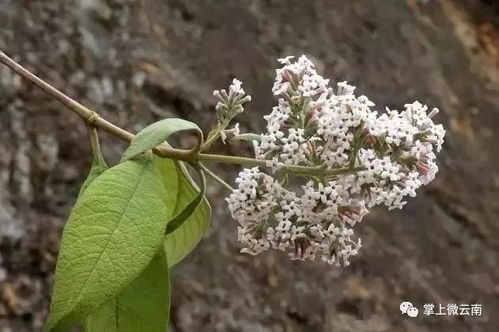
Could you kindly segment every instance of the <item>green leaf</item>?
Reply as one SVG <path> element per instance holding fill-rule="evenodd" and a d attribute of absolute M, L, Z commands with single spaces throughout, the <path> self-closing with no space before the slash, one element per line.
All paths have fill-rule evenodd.
<path fill-rule="evenodd" d="M 202 132 L 199 127 L 195 124 L 186 120 L 175 118 L 169 118 L 154 123 L 144 128 L 135 136 L 130 145 L 123 155 L 122 162 L 133 158 L 148 150 L 156 147 L 167 140 L 169 136 L 177 132 L 181 131 L 194 130 L 200 140 L 202 137 Z"/>
<path fill-rule="evenodd" d="M 79 192 L 78 199 L 89 185 L 94 180 L 101 174 L 103 173 L 109 168 L 106 163 L 101 151 L 98 138 L 97 131 L 94 127 L 89 128 L 89 133 L 92 151 L 93 158 L 90 171 L 86 179 L 82 185 Z"/>
<path fill-rule="evenodd" d="M 164 251 L 160 250 L 148 266 L 117 298 L 110 301 L 103 306 L 96 312 L 89 316 L 85 321 L 85 332 L 164 332 L 168 329 L 170 298 L 169 271 L 168 265 Z"/>
<path fill-rule="evenodd" d="M 201 240 L 208 228 L 211 215 L 211 209 L 207 200 L 203 195 L 201 201 L 197 207 L 187 219 L 172 232 L 166 235 L 164 241 L 164 246 L 169 266 L 171 267 L 178 263 L 189 253 L 194 249 Z M 162 181 L 169 192 L 177 193 L 166 197 L 167 205 L 172 207 L 172 216 L 176 216 L 198 197 L 201 191 L 191 178 L 183 163 L 168 159 L 160 158 L 156 158 L 156 163 L 162 175 Z"/>
<path fill-rule="evenodd" d="M 62 331 L 89 315 L 110 299 L 115 298 L 131 281 L 135 279 L 149 263 L 156 253 L 163 239 L 168 217 L 172 213 L 166 208 L 165 197 L 172 195 L 158 179 L 161 177 L 151 158 L 142 158 L 137 160 L 127 161 L 109 169 L 94 180 L 83 193 L 72 211 L 62 236 L 55 276 L 55 280 L 50 313 L 46 326 L 46 330 Z"/>

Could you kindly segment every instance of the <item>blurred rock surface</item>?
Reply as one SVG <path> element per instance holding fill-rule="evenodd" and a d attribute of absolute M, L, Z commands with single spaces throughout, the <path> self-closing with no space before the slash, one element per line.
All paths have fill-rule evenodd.
<path fill-rule="evenodd" d="M 214 208 L 212 226 L 204 242 L 174 272 L 172 331 L 499 331 L 499 198 L 499 132 L 499 7 L 496 1 L 463 0 L 311 1 L 286 0 L 222 1 L 69 0 L 61 1 L 0 0 L 0 48 L 55 85 L 117 124 L 133 131 L 161 118 L 175 116 L 192 120 L 208 130 L 215 120 L 211 90 L 227 87 L 232 77 L 241 78 L 254 100 L 239 120 L 244 130 L 257 131 L 264 127 L 262 116 L 274 105 L 270 90 L 277 57 L 305 53 L 313 57 L 325 75 L 336 81 L 349 80 L 381 107 L 401 108 L 404 103 L 417 99 L 443 110 L 439 118 L 449 130 L 437 180 L 401 211 L 389 213 L 380 208 L 358 227 L 365 246 L 350 268 L 338 269 L 318 263 L 292 263 L 277 252 L 254 257 L 237 253 L 236 226 L 225 210 L 223 189 L 214 184 L 209 195 Z M 0 331 L 39 331 L 46 316 L 61 229 L 91 161 L 85 126 L 78 118 L 4 68 L 0 67 Z M 483 317 L 420 317 L 412 321 L 400 315 L 398 306 L 405 299 L 421 307 L 425 303 L 482 303 Z M 102 137 L 106 157 L 116 163 L 125 145 L 105 133 Z M 251 153 L 246 145 L 217 146 L 218 151 Z M 218 168 L 229 180 L 235 176 L 237 167 Z"/>

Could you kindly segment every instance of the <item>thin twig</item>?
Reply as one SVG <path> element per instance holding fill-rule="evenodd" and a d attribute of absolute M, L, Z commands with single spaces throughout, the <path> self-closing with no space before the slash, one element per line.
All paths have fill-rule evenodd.
<path fill-rule="evenodd" d="M 0 63 L 5 65 L 24 78 L 28 80 L 66 107 L 77 114 L 88 123 L 126 141 L 131 141 L 135 136 L 131 133 L 100 117 L 98 113 L 77 102 L 27 70 L 0 50 Z M 165 142 L 152 150 L 157 156 L 193 163 L 200 161 L 206 161 L 238 164 L 246 166 L 266 166 L 266 161 L 253 158 L 199 153 L 199 149 L 203 149 L 202 140 L 199 140 L 197 145 L 194 150 L 185 150 L 172 148 L 167 142 Z M 294 165 L 285 165 L 281 169 L 286 172 L 299 175 L 304 174 L 332 176 L 353 173 L 363 168 L 355 168 L 351 169 L 347 168 L 331 169 Z"/>
<path fill-rule="evenodd" d="M 131 141 L 135 135 L 127 131 L 100 117 L 98 113 L 88 108 L 76 101 L 66 95 L 38 77 L 10 58 L 4 52 L 0 51 L 0 63 L 2 63 L 21 76 L 29 81 L 66 107 L 77 114 L 88 123 L 105 131 L 126 141 Z M 154 149 L 155 153 L 162 157 L 166 157 L 190 162 L 192 159 L 190 155 L 191 151 L 175 149 L 170 147 L 166 144 Z"/>
<path fill-rule="evenodd" d="M 219 177 L 205 166 L 203 164 L 199 163 L 200 168 L 209 176 L 213 179 L 231 192 L 235 190 L 235 189 L 230 186 L 229 184 Z"/>

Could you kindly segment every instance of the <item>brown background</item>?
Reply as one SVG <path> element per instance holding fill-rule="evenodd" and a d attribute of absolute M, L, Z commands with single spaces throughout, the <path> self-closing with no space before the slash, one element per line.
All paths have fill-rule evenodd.
<path fill-rule="evenodd" d="M 216 184 L 210 187 L 210 200 L 214 209 L 212 225 L 203 243 L 175 271 L 171 331 L 499 331 L 499 199 L 499 133 L 499 6 L 497 1 L 408 0 L 356 1 L 322 0 L 185 1 L 175 0 L 62 0 L 56 1 L 0 0 L 0 48 L 70 95 L 101 112 L 107 118 L 133 132 L 160 118 L 178 116 L 199 123 L 207 131 L 215 121 L 211 90 L 226 87 L 233 76 L 241 78 L 254 100 L 240 118 L 242 129 L 257 132 L 265 126 L 261 115 L 268 113 L 273 103 L 271 89 L 277 57 L 306 53 L 314 58 L 321 72 L 335 81 L 349 80 L 379 105 L 397 108 L 416 99 L 443 110 L 438 118 L 448 130 L 445 146 L 439 160 L 441 170 L 436 180 L 400 211 L 375 210 L 358 228 L 365 246 L 349 268 L 337 268 L 318 263 L 296 263 L 275 252 L 253 257 L 238 253 L 235 222 L 228 216 L 223 198 L 226 193 Z M 0 331 L 39 331 L 46 315 L 61 228 L 91 162 L 84 124 L 75 116 L 5 69 L 0 67 Z M 411 319 L 401 316 L 398 308 L 401 300 L 410 300 L 421 309 L 424 303 L 482 303 L 483 317 L 420 317 Z M 114 138 L 103 134 L 105 154 L 110 161 L 117 161 L 125 145 Z M 217 146 L 218 151 L 251 153 L 245 145 Z M 237 167 L 218 168 L 230 182 L 235 177 Z"/>

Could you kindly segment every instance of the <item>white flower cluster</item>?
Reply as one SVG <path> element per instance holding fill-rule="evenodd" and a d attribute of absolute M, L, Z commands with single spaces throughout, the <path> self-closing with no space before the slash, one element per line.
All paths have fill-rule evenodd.
<path fill-rule="evenodd" d="M 229 207 L 233 217 L 239 222 L 238 233 L 238 239 L 244 246 L 243 252 L 255 255 L 269 248 L 273 248 L 288 252 L 293 259 L 309 259 L 314 260 L 318 255 L 326 262 L 348 265 L 348 258 L 352 255 L 356 255 L 360 246 L 360 239 L 356 241 L 352 240 L 353 230 L 347 225 L 352 225 L 368 212 L 361 202 L 350 199 L 346 181 L 340 180 L 331 182 L 326 186 L 315 187 L 314 183 L 310 182 L 303 186 L 304 194 L 300 197 L 293 192 L 286 189 L 274 178 L 262 172 L 257 168 L 243 170 L 237 179 L 238 187 L 228 198 Z"/>
<path fill-rule="evenodd" d="M 445 132 L 442 126 L 434 124 L 431 118 L 439 111 L 435 108 L 428 114 L 428 108 L 418 102 L 405 105 L 405 111 L 388 110 L 380 115 L 371 109 L 374 105 L 366 96 L 354 96 L 355 87 L 344 82 L 338 83 L 336 91 L 329 87 L 329 81 L 318 74 L 312 62 L 304 55 L 294 62 L 290 56 L 279 60 L 284 67 L 278 69 L 273 91 L 279 102 L 265 118 L 267 122 L 267 132 L 261 135 L 261 139 L 255 146 L 256 157 L 266 161 L 266 165 L 271 167 L 271 176 L 256 168 L 243 170 L 236 181 L 238 186 L 227 199 L 232 216 L 239 222 L 239 240 L 244 246 L 243 252 L 257 254 L 270 248 L 286 251 L 292 259 L 313 260 L 319 258 L 331 264 L 348 265 L 350 256 L 357 254 L 361 244 L 360 240 L 353 240 L 353 226 L 368 213 L 367 208 L 382 204 L 391 209 L 404 207 L 406 196 L 415 197 L 417 188 L 433 180 L 438 169 L 435 160 L 435 152 L 440 151 Z M 292 184 L 284 185 L 290 175 L 297 175 L 307 180 L 298 191 L 292 191 Z M 294 173 L 298 166 L 301 172 Z"/>

